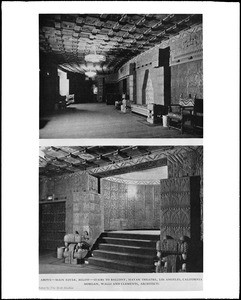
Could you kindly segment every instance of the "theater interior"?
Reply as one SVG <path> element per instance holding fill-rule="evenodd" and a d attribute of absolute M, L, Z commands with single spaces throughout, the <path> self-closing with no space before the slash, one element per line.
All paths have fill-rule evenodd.
<path fill-rule="evenodd" d="M 69 273 L 151 273 L 202 272 L 203 224 L 203 146 L 136 146 L 41 146 L 39 152 L 39 270 L 40 274 Z"/>
<path fill-rule="evenodd" d="M 40 117 L 40 138 L 185 138 L 202 137 L 203 133 L 203 52 L 202 29 L 202 15 L 198 14 L 39 14 L 39 47 Z"/>

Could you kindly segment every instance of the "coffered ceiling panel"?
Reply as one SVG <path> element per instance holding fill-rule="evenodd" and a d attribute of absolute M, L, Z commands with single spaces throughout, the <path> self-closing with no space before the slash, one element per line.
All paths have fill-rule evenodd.
<path fill-rule="evenodd" d="M 116 174 L 130 172 L 138 169 L 138 164 L 140 164 L 142 169 L 146 169 L 156 167 L 158 166 L 154 158 L 156 154 L 159 155 L 173 148 L 173 146 L 93 146 L 83 147 L 79 146 L 67 147 L 40 147 L 39 162 L 39 168 L 40 176 L 44 176 L 51 177 L 81 171 L 87 171 L 96 175 L 97 176 L 106 176 L 106 174 Z M 106 170 L 104 166 L 111 166 L 110 170 Z M 139 159 L 137 164 L 136 159 Z"/>
<path fill-rule="evenodd" d="M 81 66 L 85 65 L 84 57 L 88 54 L 97 54 L 104 55 L 107 59 L 99 67 L 99 73 L 109 73 L 114 72 L 123 64 L 133 57 L 147 50 L 185 29 L 191 26 L 202 22 L 202 16 L 194 14 L 97 14 L 41 14 L 39 17 L 39 41 L 40 53 L 64 69 L 84 73 L 84 69 Z"/>

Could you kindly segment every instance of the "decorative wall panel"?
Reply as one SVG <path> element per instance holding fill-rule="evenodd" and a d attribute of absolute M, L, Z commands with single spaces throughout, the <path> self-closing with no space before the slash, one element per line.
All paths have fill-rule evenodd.
<path fill-rule="evenodd" d="M 150 103 L 154 103 L 154 92 L 151 78 L 149 77 L 148 77 L 146 89 L 145 94 L 146 92 L 146 104 Z"/>
<path fill-rule="evenodd" d="M 98 178 L 94 177 L 95 176 L 88 175 L 89 191 L 94 193 L 98 193 Z"/>
<path fill-rule="evenodd" d="M 119 70 L 118 73 L 118 79 L 120 80 L 128 76 L 129 76 L 130 72 L 130 69 L 128 64 L 123 65 Z"/>
<path fill-rule="evenodd" d="M 104 78 L 102 77 L 98 77 L 97 82 L 98 88 L 97 97 L 97 101 L 99 102 L 103 102 L 104 100 Z"/>
<path fill-rule="evenodd" d="M 195 93 L 199 98 L 203 98 L 203 68 L 202 61 L 203 57 L 202 24 L 194 26 L 162 42 L 158 45 L 132 59 L 123 66 L 123 67 L 132 63 L 136 63 L 136 76 L 137 96 L 136 103 L 141 105 L 143 103 L 141 95 L 143 78 L 145 70 L 149 70 L 152 81 L 154 96 L 154 104 L 168 105 L 171 103 L 178 103 L 181 92 L 185 97 L 190 94 L 194 97 Z M 170 83 L 166 82 L 164 87 L 164 79 L 160 76 L 159 71 L 161 68 L 159 64 L 159 50 L 163 49 L 170 49 L 170 54 L 169 65 L 171 70 L 168 73 L 166 68 L 165 77 L 166 81 L 170 76 Z"/>
<path fill-rule="evenodd" d="M 202 26 L 200 25 L 180 34 L 178 38 L 173 37 L 170 41 L 171 55 L 171 60 L 170 64 L 172 65 L 187 61 L 189 58 L 189 60 L 196 59 L 202 59 L 203 43 L 202 30 Z"/>
<path fill-rule="evenodd" d="M 41 179 L 39 182 L 39 200 L 42 201 L 47 199 L 48 193 L 48 189 L 47 184 L 48 180 L 44 178 L 45 179 Z"/>
<path fill-rule="evenodd" d="M 153 185 L 142 185 L 119 183 L 104 179 L 101 180 L 102 200 L 104 203 L 104 226 L 105 230 L 141 229 L 159 229 L 160 223 L 160 214 L 155 210 L 159 207 L 160 197 L 160 192 L 158 195 L 159 186 Z"/>
<path fill-rule="evenodd" d="M 166 236 L 170 236 L 175 239 L 180 239 L 180 237 L 185 236 L 193 239 L 191 240 L 201 240 L 201 223 L 200 200 L 200 176 L 194 176 L 190 177 L 174 178 L 161 180 L 161 198 L 160 231 L 160 237 L 162 241 Z"/>
<path fill-rule="evenodd" d="M 130 75 L 129 78 L 129 100 L 132 101 L 134 100 L 134 75 Z"/>
<path fill-rule="evenodd" d="M 192 97 L 197 96 L 197 98 L 203 98 L 203 63 L 202 59 L 197 61 L 193 61 L 177 65 L 171 67 L 171 93 L 172 103 L 177 104 L 179 103 L 180 95 L 183 94 L 183 98 L 187 98 L 190 93 Z"/>
<path fill-rule="evenodd" d="M 187 176 L 193 176 L 200 175 L 200 193 L 201 227 L 201 237 L 203 237 L 203 146 L 198 147 L 184 147 L 178 148 L 176 147 L 172 150 L 171 150 L 167 160 L 168 172 L 168 177 L 171 178 Z"/>
<path fill-rule="evenodd" d="M 96 184 L 98 179 L 92 176 L 88 176 L 87 174 L 74 173 L 68 175 L 55 177 L 54 179 L 47 179 L 41 180 L 40 188 L 44 188 L 43 191 L 40 189 L 40 195 L 51 193 L 55 195 L 55 198 L 65 198 L 66 207 L 65 222 L 65 233 L 73 233 L 77 231 L 81 234 L 87 229 L 93 242 L 99 235 L 103 231 L 103 227 L 101 215 L 101 206 L 100 197 L 97 193 L 96 188 Z M 45 182 L 43 185 L 42 181 Z"/>
<path fill-rule="evenodd" d="M 149 155 L 143 155 L 143 156 L 127 160 L 124 160 L 120 162 L 116 162 L 115 164 L 110 164 L 105 166 L 97 167 L 99 168 L 94 168 L 90 170 L 90 174 L 101 176 L 106 176 L 104 177 L 125 173 L 146 169 L 154 167 L 165 166 L 167 162 L 166 159 L 166 154 L 164 153 L 153 153 Z"/>

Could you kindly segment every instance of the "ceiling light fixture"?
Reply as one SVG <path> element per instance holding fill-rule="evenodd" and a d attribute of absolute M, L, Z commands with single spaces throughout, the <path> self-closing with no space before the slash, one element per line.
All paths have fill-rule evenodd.
<path fill-rule="evenodd" d="M 85 72 L 85 75 L 91 78 L 95 76 L 96 76 L 97 73 L 94 71 L 89 71 Z"/>
<path fill-rule="evenodd" d="M 90 62 L 95 63 L 104 62 L 106 59 L 104 55 L 94 54 L 89 54 L 85 56 L 85 60 L 86 62 Z"/>
<path fill-rule="evenodd" d="M 94 52 L 93 54 L 89 54 L 85 56 L 85 60 L 86 62 L 97 63 L 103 62 L 107 59 L 106 58 L 104 55 L 97 54 L 96 51 L 96 47 L 93 47 Z"/>

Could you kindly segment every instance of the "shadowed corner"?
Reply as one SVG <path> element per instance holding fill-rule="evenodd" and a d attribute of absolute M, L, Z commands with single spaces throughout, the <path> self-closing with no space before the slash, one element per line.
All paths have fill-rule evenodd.
<path fill-rule="evenodd" d="M 44 128 L 47 124 L 49 120 L 44 119 L 40 119 L 39 122 L 39 127 L 40 129 Z"/>

